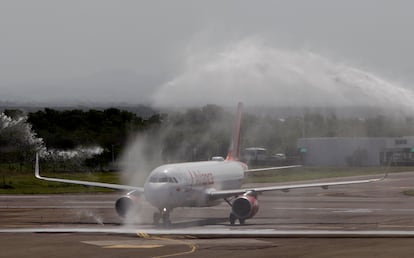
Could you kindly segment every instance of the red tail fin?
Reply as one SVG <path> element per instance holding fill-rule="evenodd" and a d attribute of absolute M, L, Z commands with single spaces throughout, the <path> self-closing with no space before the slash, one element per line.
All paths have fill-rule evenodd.
<path fill-rule="evenodd" d="M 241 132 L 242 112 L 243 105 L 240 101 L 238 104 L 236 121 L 233 133 L 232 143 L 229 151 L 227 155 L 226 160 L 239 160 L 240 158 L 240 145 L 241 135 L 240 137 Z"/>

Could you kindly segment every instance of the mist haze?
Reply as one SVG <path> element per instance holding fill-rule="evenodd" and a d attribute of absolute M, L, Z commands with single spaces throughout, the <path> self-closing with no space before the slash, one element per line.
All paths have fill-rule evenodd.
<path fill-rule="evenodd" d="M 411 115 L 414 107 L 414 57 L 414 35 L 412 31 L 414 2 L 404 1 L 351 0 L 347 1 L 318 0 L 312 1 L 249 1 L 245 0 L 215 1 L 127 1 L 91 0 L 54 1 L 50 0 L 20 1 L 3 0 L 0 5 L 0 104 L 19 103 L 26 105 L 115 105 L 120 104 L 137 105 L 144 104 L 170 112 L 212 104 L 234 109 L 241 100 L 247 108 L 299 108 L 300 114 L 251 118 L 243 133 L 243 147 L 256 146 L 266 147 L 272 153 L 287 153 L 295 149 L 298 137 L 373 136 L 412 134 L 413 119 L 405 119 L 404 115 Z M 142 186 L 148 174 L 159 165 L 172 162 L 206 160 L 214 156 L 225 155 L 228 149 L 234 117 L 227 114 L 220 117 L 204 117 L 196 110 L 189 110 L 182 120 L 162 121 L 162 126 L 131 137 L 129 144 L 117 158 L 122 170 L 122 182 L 128 185 Z M 308 111 L 329 108 L 336 110 L 348 110 L 355 107 L 363 107 L 382 115 L 384 111 L 402 114 L 403 125 L 392 135 L 393 120 L 380 117 L 374 121 L 359 120 L 360 112 L 353 112 L 359 118 L 352 120 L 341 120 L 331 113 L 325 118 Z M 16 124 L 22 135 L 33 135 L 28 126 Z M 146 218 L 145 214 L 134 218 L 139 221 Z M 112 162 L 116 143 L 112 143 Z M 3 116 L 3 124 L 11 122 Z M 80 214 L 89 217 L 94 215 Z"/>
<path fill-rule="evenodd" d="M 191 1 L 166 2 L 162 1 L 81 1 L 59 2 L 43 0 L 39 1 L 3 1 L 0 10 L 0 31 L 3 36 L 0 45 L 0 102 L 73 104 L 104 103 L 150 104 L 157 106 L 202 106 L 206 103 L 233 106 L 240 100 L 249 105 L 353 106 L 357 105 L 403 109 L 411 109 L 412 86 L 414 61 L 411 55 L 414 37 L 409 31 L 414 19 L 411 14 L 413 4 L 405 1 L 314 1 L 310 2 L 294 1 L 238 1 L 198 3 Z"/>
<path fill-rule="evenodd" d="M 162 86 L 154 95 L 154 105 L 159 106 L 168 106 L 185 105 L 194 106 L 212 103 L 223 105 L 235 103 L 239 100 L 251 106 L 290 106 L 313 107 L 346 107 L 355 106 L 397 108 L 412 112 L 413 103 L 413 92 L 397 83 L 386 80 L 370 72 L 353 67 L 345 63 L 336 62 L 318 54 L 307 50 L 295 51 L 277 48 L 267 45 L 261 39 L 250 38 L 233 43 L 224 49 L 208 52 L 197 51 L 188 57 L 183 72 L 175 78 Z"/>

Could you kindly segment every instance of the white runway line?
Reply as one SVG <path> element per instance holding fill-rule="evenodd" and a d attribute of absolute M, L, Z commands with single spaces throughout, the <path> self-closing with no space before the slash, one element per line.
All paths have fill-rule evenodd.
<path fill-rule="evenodd" d="M 351 212 L 360 213 L 381 212 L 387 211 L 390 212 L 412 212 L 414 215 L 414 209 L 396 209 L 378 208 L 374 208 L 370 209 L 366 208 L 331 208 L 311 207 L 299 207 L 295 208 L 289 207 L 279 207 L 275 208 L 271 208 L 274 210 L 296 210 L 301 211 L 299 210 L 310 211 L 328 211 L 336 213 L 344 212 L 345 213 L 353 213 Z"/>
<path fill-rule="evenodd" d="M 247 230 L 239 229 L 173 229 L 169 230 L 163 229 L 144 229 L 122 228 L 17 228 L 13 229 L 0 229 L 0 233 L 72 233 L 123 234 L 131 234 L 144 233 L 150 235 L 185 235 L 205 237 L 225 237 L 229 238 L 234 237 L 312 237 L 394 237 L 414 237 L 414 231 L 410 230 L 360 230 L 356 231 L 346 230 L 279 230 L 267 229 L 257 230 L 245 229 Z"/>
<path fill-rule="evenodd" d="M 1 207 L 0 205 L 0 209 L 102 209 L 104 208 L 109 209 L 113 209 L 114 207 L 113 205 L 109 206 L 101 206 L 103 205 L 97 206 L 86 205 L 82 206 L 72 206 L 50 205 L 42 206 L 22 205 L 2 205 Z"/>

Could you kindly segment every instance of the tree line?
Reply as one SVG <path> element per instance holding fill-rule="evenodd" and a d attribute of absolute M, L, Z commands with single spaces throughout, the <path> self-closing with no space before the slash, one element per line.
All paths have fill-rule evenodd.
<path fill-rule="evenodd" d="M 38 111 L 34 113 L 29 113 L 28 121 L 32 126 L 37 135 L 43 139 L 47 148 L 63 149 L 65 150 L 74 148 L 81 145 L 97 145 L 101 146 L 105 149 L 111 149 L 113 145 L 118 149 L 122 147 L 125 143 L 129 133 L 144 130 L 154 124 L 158 124 L 160 121 L 159 115 L 155 115 L 145 120 L 128 111 L 124 111 L 114 108 L 106 109 L 102 111 L 93 109 L 88 111 L 78 110 L 70 110 L 60 111 L 47 108 L 42 111 Z"/>
<path fill-rule="evenodd" d="M 25 113 L 19 110 L 5 110 L 0 117 L 0 163 L 32 163 L 35 152 L 40 151 L 49 162 L 65 164 L 69 159 L 76 160 L 74 168 L 78 169 L 84 167 L 92 168 L 97 167 L 103 168 L 114 160 L 114 153 L 120 153 L 131 133 L 143 131 L 160 123 L 161 115 L 154 115 L 146 119 L 139 117 L 134 113 L 114 108 L 99 110 L 92 109 L 87 111 L 79 110 L 65 110 L 61 111 L 49 108 L 37 112 Z"/>
<path fill-rule="evenodd" d="M 140 137 L 146 140 L 139 144 L 145 145 L 145 151 L 142 155 L 147 159 L 158 155 L 161 163 L 186 161 L 205 160 L 215 156 L 225 156 L 230 146 L 234 120 L 234 113 L 213 104 L 202 107 L 166 114 L 157 114 L 144 119 L 131 112 L 115 108 L 110 108 L 103 110 L 57 110 L 49 108 L 35 112 L 26 113 L 19 110 L 6 110 L 0 114 L 0 163 L 32 164 L 35 151 L 44 150 L 44 158 L 53 170 L 105 170 L 115 161 L 131 142 Z M 350 117 L 337 117 L 334 113 L 326 115 L 315 113 L 308 113 L 283 117 L 270 113 L 264 114 L 253 114 L 245 113 L 242 125 L 242 147 L 265 147 L 272 153 L 285 153 L 292 156 L 297 155 L 296 142 L 300 137 L 390 137 L 414 135 L 414 119 L 410 117 L 392 117 L 381 115 L 362 118 Z"/>

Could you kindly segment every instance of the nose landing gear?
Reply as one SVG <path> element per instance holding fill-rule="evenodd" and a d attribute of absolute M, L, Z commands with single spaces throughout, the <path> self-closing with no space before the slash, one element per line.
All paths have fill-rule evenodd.
<path fill-rule="evenodd" d="M 158 211 L 160 212 L 155 212 L 153 215 L 153 223 L 154 225 L 158 225 L 161 218 L 164 226 L 169 226 L 171 223 L 170 218 L 169 218 L 171 210 L 167 208 L 163 208 Z"/>

